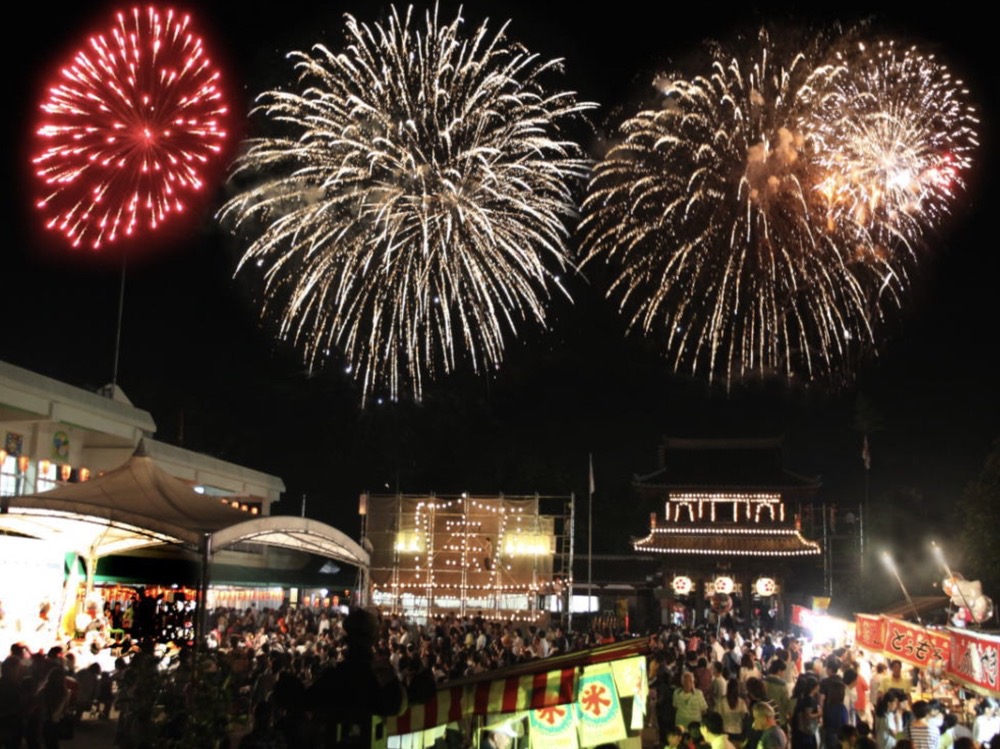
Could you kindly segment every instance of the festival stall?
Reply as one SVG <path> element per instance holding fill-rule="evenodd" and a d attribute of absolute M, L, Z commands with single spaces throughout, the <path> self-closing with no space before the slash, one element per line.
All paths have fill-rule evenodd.
<path fill-rule="evenodd" d="M 385 728 L 388 749 L 426 749 L 450 730 L 476 737 L 476 746 L 482 745 L 488 733 L 505 735 L 517 749 L 540 747 L 555 749 L 584 749 L 605 743 L 616 743 L 621 747 L 641 747 L 640 734 L 644 724 L 648 686 L 646 664 L 647 640 L 631 640 L 594 649 L 535 661 L 472 678 L 449 683 L 423 704 L 410 706 L 402 715 L 386 719 Z"/>
<path fill-rule="evenodd" d="M 961 687 L 983 696 L 1000 697 L 1000 635 L 967 629 L 927 627 L 884 615 L 857 614 L 855 625 L 855 642 L 860 648 L 889 660 L 897 659 L 908 665 L 921 669 L 920 686 L 911 693 L 911 699 L 937 700 L 956 713 L 961 707 Z"/>
<path fill-rule="evenodd" d="M 1000 698 L 1000 635 L 949 628 L 950 648 L 947 669 L 947 673 L 950 678 L 979 693 L 996 698 Z"/>

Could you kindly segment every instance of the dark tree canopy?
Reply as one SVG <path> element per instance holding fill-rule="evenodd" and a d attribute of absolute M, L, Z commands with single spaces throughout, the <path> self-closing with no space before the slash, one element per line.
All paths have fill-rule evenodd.
<path fill-rule="evenodd" d="M 962 502 L 963 530 L 966 564 L 965 575 L 982 580 L 983 592 L 995 600 L 1000 596 L 1000 545 L 996 541 L 997 530 L 1000 526 L 1000 439 L 996 439 L 979 476 L 966 489 Z"/>

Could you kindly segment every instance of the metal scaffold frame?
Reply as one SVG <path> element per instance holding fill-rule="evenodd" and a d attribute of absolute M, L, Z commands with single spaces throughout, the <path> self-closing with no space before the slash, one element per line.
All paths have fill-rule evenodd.
<path fill-rule="evenodd" d="M 566 617 L 569 607 L 573 546 L 573 496 L 397 495 L 365 495 L 361 496 L 362 543 L 372 554 L 367 601 L 391 614 L 403 613 L 418 619 L 449 613 L 464 616 L 473 614 L 491 619 L 536 621 L 543 613 L 543 597 L 554 596 L 556 616 Z"/>

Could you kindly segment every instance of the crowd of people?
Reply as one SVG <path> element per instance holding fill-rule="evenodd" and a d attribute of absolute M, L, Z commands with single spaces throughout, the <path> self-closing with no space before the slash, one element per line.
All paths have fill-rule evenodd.
<path fill-rule="evenodd" d="M 398 616 L 374 617 L 358 610 L 346 616 L 340 609 L 283 606 L 278 608 L 219 608 L 210 612 L 206 647 L 199 662 L 189 640 L 167 640 L 168 633 L 187 633 L 189 621 L 179 628 L 143 614 L 130 621 L 117 610 L 104 612 L 120 635 L 107 637 L 107 626 L 94 626 L 86 639 L 56 645 L 44 655 L 14 643 L 0 675 L 0 749 L 55 747 L 72 733 L 73 721 L 87 713 L 97 720 L 118 714 L 117 744 L 125 749 L 140 746 L 153 718 L 171 704 L 189 719 L 197 710 L 218 712 L 222 734 L 230 718 L 252 717 L 252 730 L 241 741 L 244 748 L 329 746 L 328 738 L 360 715 L 396 715 L 405 705 L 423 703 L 445 682 L 572 651 L 590 648 L 629 636 L 608 626 L 569 633 L 562 626 L 490 621 L 482 615 L 445 615 L 420 623 Z M 994 700 L 969 694 L 960 702 L 916 699 L 930 675 L 904 671 L 901 662 L 872 663 L 852 649 L 818 648 L 797 638 L 738 629 L 664 627 L 651 636 L 649 714 L 662 746 L 672 749 L 1000 749 L 1000 712 Z M 192 695 L 189 684 L 196 669 L 209 676 L 199 680 L 216 691 Z M 156 709 L 147 696 L 155 681 L 161 702 Z M 183 725 L 163 726 L 180 737 Z"/>
<path fill-rule="evenodd" d="M 651 669 L 656 719 L 662 744 L 673 749 L 959 749 L 1000 749 L 1000 711 L 996 700 L 969 693 L 959 702 L 911 697 L 933 687 L 935 676 L 916 669 L 904 674 L 902 661 L 873 663 L 853 649 L 831 647 L 804 650 L 802 640 L 775 634 L 761 635 L 723 629 L 700 633 L 693 631 L 661 631 Z"/>
<path fill-rule="evenodd" d="M 218 608 L 210 612 L 206 648 L 213 679 L 224 686 L 227 717 L 252 716 L 254 729 L 247 737 L 249 747 L 266 735 L 270 745 L 315 746 L 338 683 L 346 682 L 344 667 L 374 673 L 390 693 L 369 704 L 376 713 L 393 714 L 405 704 L 425 701 L 443 682 L 613 641 L 614 635 L 606 629 L 569 634 L 560 626 L 491 622 L 481 615 L 440 616 L 423 625 L 394 615 L 371 619 L 371 626 L 354 624 L 353 646 L 350 617 L 338 609 L 284 606 L 277 608 Z M 118 716 L 117 744 L 124 747 L 139 746 L 139 734 L 148 726 L 140 693 L 151 685 L 150 664 L 155 664 L 157 689 L 183 703 L 183 688 L 195 668 L 190 607 L 150 603 L 131 612 L 110 606 L 85 629 L 83 638 L 53 647 L 46 656 L 20 643 L 12 644 L 0 683 L 5 695 L 17 695 L 17 700 L 2 700 L 1 749 L 42 746 L 51 747 L 71 734 L 73 719 L 85 714 L 107 719 L 113 708 Z M 59 701 L 43 688 L 50 680 L 63 686 Z M 338 701 L 348 704 L 361 692 L 353 688 Z M 334 669 L 341 669 L 336 679 L 330 677 Z"/>

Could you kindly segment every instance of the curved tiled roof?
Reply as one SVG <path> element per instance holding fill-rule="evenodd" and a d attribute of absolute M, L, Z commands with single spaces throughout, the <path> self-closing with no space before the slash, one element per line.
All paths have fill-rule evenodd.
<path fill-rule="evenodd" d="M 771 556 L 780 557 L 818 555 L 821 550 L 817 543 L 805 539 L 797 529 L 789 527 L 750 527 L 733 524 L 729 525 L 716 523 L 710 526 L 694 525 L 656 527 L 644 538 L 633 541 L 635 551 L 666 554 L 733 556 Z"/>
<path fill-rule="evenodd" d="M 647 474 L 634 477 L 633 484 L 640 490 L 699 490 L 749 488 L 760 491 L 766 490 L 814 492 L 821 485 L 818 479 L 801 475 L 784 468 L 780 442 L 775 439 L 667 439 L 659 449 L 659 468 Z"/>

